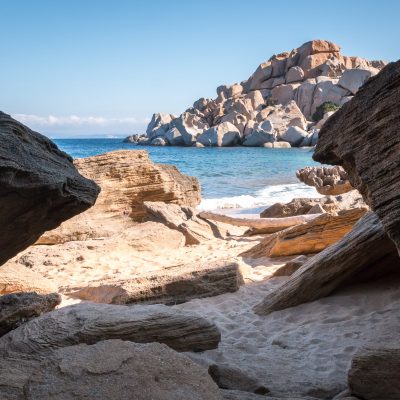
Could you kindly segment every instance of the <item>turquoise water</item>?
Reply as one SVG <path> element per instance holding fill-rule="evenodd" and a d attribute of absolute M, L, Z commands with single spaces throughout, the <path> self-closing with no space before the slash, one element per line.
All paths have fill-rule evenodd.
<path fill-rule="evenodd" d="M 140 146 L 124 143 L 120 139 L 54 139 L 58 146 L 75 158 L 87 157 L 118 149 L 147 150 L 153 162 L 171 164 L 175 165 L 184 173 L 197 177 L 201 183 L 203 202 L 201 206 L 206 209 L 227 208 L 252 208 L 272 204 L 278 201 L 289 201 L 294 197 L 312 197 L 316 195 L 314 189 L 299 183 L 295 175 L 296 170 L 305 166 L 319 165 L 312 160 L 312 152 L 308 149 L 275 149 L 236 147 L 224 148 L 163 147 Z"/>

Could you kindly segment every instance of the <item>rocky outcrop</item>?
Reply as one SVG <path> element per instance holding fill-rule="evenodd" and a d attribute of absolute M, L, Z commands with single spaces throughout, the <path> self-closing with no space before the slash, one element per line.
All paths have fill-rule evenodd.
<path fill-rule="evenodd" d="M 358 57 L 349 57 L 341 55 L 339 46 L 331 42 L 322 40 L 313 40 L 291 51 L 272 56 L 269 60 L 260 64 L 251 77 L 244 81 L 230 85 L 222 85 L 217 88 L 217 97 L 213 99 L 200 98 L 188 109 L 178 117 L 160 113 L 154 114 L 147 130 L 148 142 L 138 138 L 134 141 L 138 144 L 152 144 L 153 138 L 162 138 L 167 145 L 230 146 L 236 144 L 242 144 L 248 146 L 264 146 L 265 144 L 283 141 L 289 142 L 293 146 L 314 146 L 318 137 L 312 121 L 317 122 L 322 118 L 315 114 L 318 108 L 326 104 L 332 104 L 339 107 L 348 102 L 368 78 L 379 72 L 385 63 L 366 60 Z M 323 122 L 318 125 L 319 130 Z"/>
<path fill-rule="evenodd" d="M 116 151 L 92 157 L 75 160 L 75 165 L 83 175 L 94 180 L 102 189 L 95 206 L 86 212 L 64 223 L 56 230 L 48 232 L 39 239 L 38 244 L 51 244 L 60 243 L 72 240 L 80 240 L 108 236 L 119 232 L 127 227 L 131 226 L 133 221 L 141 221 L 146 218 L 147 212 L 143 203 L 147 201 L 158 201 L 194 207 L 200 203 L 200 185 L 196 178 L 190 177 L 180 173 L 175 166 L 156 164 L 150 161 L 146 151 L 127 151 Z"/>
<path fill-rule="evenodd" d="M 288 280 L 268 294 L 261 303 L 254 308 L 255 312 L 262 315 L 268 314 L 274 311 L 296 306 L 305 302 L 309 302 L 328 295 L 338 288 L 349 282 L 376 277 L 400 269 L 400 263 L 395 246 L 389 239 L 378 218 L 374 213 L 369 212 L 355 224 L 352 230 L 340 240 L 308 260 Z"/>
<path fill-rule="evenodd" d="M 278 257 L 294 255 L 309 254 L 318 253 L 339 240 L 349 232 L 350 232 L 353 226 L 362 216 L 366 211 L 366 209 L 354 209 L 350 210 L 344 210 L 335 215 L 326 213 L 321 215 L 309 222 L 292 227 L 268 236 L 253 248 L 241 255 L 254 258 L 267 257 Z"/>
<path fill-rule="evenodd" d="M 41 295 L 34 292 L 30 292 L 28 293 L 16 293 L 0 296 L 0 336 L 1 336 L 31 319 L 39 316 L 54 309 L 61 301 L 61 297 L 56 293 Z"/>
<path fill-rule="evenodd" d="M 346 103 L 338 112 L 329 119 L 320 132 L 320 140 L 313 158 L 321 162 L 343 166 L 352 185 L 362 193 L 366 202 L 376 211 L 389 235 L 400 251 L 400 207 L 399 184 L 400 159 L 399 155 L 400 137 L 398 133 L 400 122 L 400 113 L 398 107 L 398 101 L 400 93 L 400 61 L 387 65 L 379 74 L 368 81 L 350 102 Z"/>
<path fill-rule="evenodd" d="M 62 151 L 50 140 L 13 119 L 8 115 L 0 112 L 0 138 L 1 142 L 0 155 L 0 196 L 1 200 L 0 219 L 1 230 L 0 239 L 0 265 L 36 241 L 44 232 L 55 228 L 64 221 L 86 210 L 93 205 L 99 192 L 98 186 L 92 181 L 81 176 L 74 166 L 70 157 Z"/>
<path fill-rule="evenodd" d="M 132 278 L 123 280 L 110 278 L 86 284 L 82 287 L 73 286 L 64 293 L 70 297 L 99 303 L 120 304 L 144 303 L 148 304 L 159 303 L 170 305 L 182 303 L 194 299 L 215 296 L 225 293 L 237 291 L 244 281 L 249 272 L 244 266 L 235 261 L 223 260 L 213 263 L 191 263 L 171 267 L 153 272 L 146 272 L 138 273 Z"/>
<path fill-rule="evenodd" d="M 184 355 L 178 353 L 159 343 L 141 344 L 120 340 L 103 340 L 93 344 L 81 344 L 53 349 L 44 355 L 35 351 L 27 359 L 25 353 L 17 353 L 2 359 L 0 370 L 0 387 L 3 400 L 20 399 L 49 399 L 64 398 L 72 399 L 95 398 L 99 400 L 131 400 L 133 395 L 136 400 L 163 400 L 167 399 L 184 400 L 190 399 L 207 400 L 221 400 L 218 388 L 205 371 Z"/>
<path fill-rule="evenodd" d="M 325 195 L 339 195 L 350 191 L 354 189 L 348 179 L 347 173 L 341 166 L 337 166 L 333 167 L 306 167 L 299 170 L 296 173 L 297 178 L 302 182 L 310 186 L 314 186 L 319 193 Z"/>

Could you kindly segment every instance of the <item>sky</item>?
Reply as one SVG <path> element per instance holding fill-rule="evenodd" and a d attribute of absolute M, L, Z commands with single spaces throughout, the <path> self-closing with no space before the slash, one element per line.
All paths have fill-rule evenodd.
<path fill-rule="evenodd" d="M 216 97 L 215 88 L 222 84 L 231 84 L 248 78 L 260 64 L 274 54 L 293 49 L 312 39 L 326 39 L 341 45 L 343 54 L 390 61 L 400 59 L 399 34 L 400 0 L 341 0 L 329 1 L 287 0 L 283 2 L 263 0 L 135 0 L 0 0 L 2 20 L 0 25 L 1 45 L 0 80 L 0 109 L 36 130 L 53 138 L 82 137 L 122 137 L 128 134 L 144 132 L 147 124 L 153 113 L 160 112 L 179 114 L 192 105 L 200 97 Z"/>

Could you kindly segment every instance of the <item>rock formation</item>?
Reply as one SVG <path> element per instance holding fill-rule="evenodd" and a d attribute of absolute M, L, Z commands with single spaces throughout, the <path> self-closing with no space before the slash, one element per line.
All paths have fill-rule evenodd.
<path fill-rule="evenodd" d="M 180 173 L 175 166 L 155 164 L 149 160 L 147 151 L 115 151 L 87 158 L 78 159 L 74 162 L 79 171 L 85 176 L 95 181 L 102 189 L 95 206 L 84 213 L 64 223 L 58 229 L 48 232 L 39 239 L 38 244 L 51 244 L 60 243 L 72 240 L 85 240 L 89 238 L 103 237 L 118 232 L 132 225 L 132 221 L 141 221 L 145 218 L 147 213 L 143 203 L 147 201 L 159 201 L 193 207 L 197 206 L 200 202 L 200 185 L 196 178 L 190 177 Z"/>
<path fill-rule="evenodd" d="M 339 195 L 353 190 L 353 188 L 348 180 L 347 172 L 341 166 L 336 166 L 334 167 L 306 167 L 299 170 L 296 173 L 297 178 L 302 182 L 310 186 L 314 186 L 319 193 L 325 195 Z"/>
<path fill-rule="evenodd" d="M 328 120 L 321 131 L 321 137 L 314 155 L 314 159 L 321 162 L 343 166 L 347 172 L 351 184 L 363 194 L 365 200 L 379 216 L 390 237 L 396 244 L 400 252 L 400 207 L 399 184 L 400 158 L 399 154 L 400 138 L 399 132 L 400 118 L 398 103 L 400 92 L 400 60 L 386 66 L 379 75 L 369 80 L 353 99 Z"/>
<path fill-rule="evenodd" d="M 57 227 L 64 221 L 86 210 L 93 205 L 99 192 L 98 186 L 93 182 L 81 176 L 74 166 L 70 157 L 58 149 L 56 145 L 45 137 L 23 125 L 6 114 L 0 112 L 0 138 L 1 142 L 0 155 L 0 196 L 1 200 L 0 221 L 1 228 L 0 241 L 0 265 L 37 240 L 43 232 Z"/>
<path fill-rule="evenodd" d="M 314 146 L 318 138 L 318 131 L 324 122 L 314 126 L 322 119 L 327 120 L 329 115 L 319 115 L 316 111 L 326 103 L 338 108 L 350 100 L 367 79 L 376 74 L 386 64 L 381 61 L 368 61 L 359 57 L 347 57 L 340 54 L 340 47 L 333 43 L 322 40 L 313 40 L 291 51 L 272 56 L 269 60 L 259 65 L 251 77 L 244 81 L 228 86 L 224 85 L 217 87 L 217 97 L 213 99 L 200 98 L 188 109 L 178 117 L 170 114 L 158 113 L 154 114 L 147 128 L 147 137 L 133 135 L 126 140 L 138 144 L 163 145 L 230 146 L 235 145 L 275 147 L 272 143 L 283 141 L 292 146 Z"/>

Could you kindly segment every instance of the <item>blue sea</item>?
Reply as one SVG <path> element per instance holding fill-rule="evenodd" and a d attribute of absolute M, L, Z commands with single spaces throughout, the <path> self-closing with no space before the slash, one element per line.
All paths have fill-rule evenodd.
<path fill-rule="evenodd" d="M 319 165 L 312 160 L 312 150 L 295 148 L 289 149 L 275 149 L 236 147 L 222 148 L 168 147 L 137 146 L 122 142 L 122 139 L 53 139 L 60 148 L 75 158 L 87 157 L 119 149 L 139 150 L 147 150 L 152 161 L 159 163 L 173 164 L 186 174 L 197 177 L 201 183 L 203 200 L 199 208 L 209 210 L 224 209 L 244 213 L 257 211 L 277 202 L 287 202 L 296 197 L 317 197 L 318 195 L 314 188 L 306 186 L 298 181 L 295 175 L 296 170 L 305 166 Z"/>

